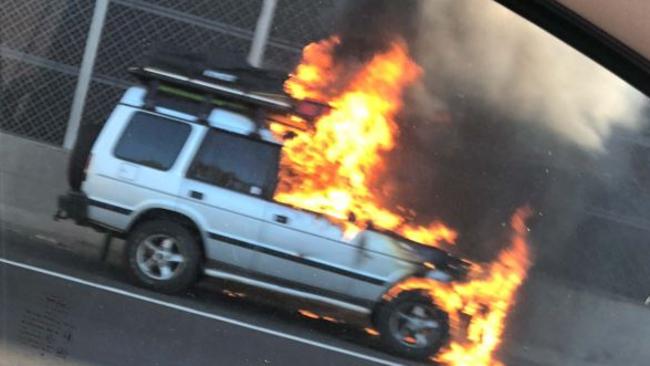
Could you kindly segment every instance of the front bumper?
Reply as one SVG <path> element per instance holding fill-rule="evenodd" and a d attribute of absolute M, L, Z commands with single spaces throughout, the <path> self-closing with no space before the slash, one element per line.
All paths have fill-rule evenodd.
<path fill-rule="evenodd" d="M 70 191 L 64 195 L 60 195 L 58 198 L 58 208 L 54 218 L 56 221 L 61 220 L 70 219 L 79 225 L 84 225 L 88 223 L 88 198 L 85 193 L 81 192 Z"/>

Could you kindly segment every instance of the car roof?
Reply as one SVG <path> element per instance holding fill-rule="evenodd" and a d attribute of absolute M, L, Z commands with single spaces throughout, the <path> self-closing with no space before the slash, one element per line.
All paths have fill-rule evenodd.
<path fill-rule="evenodd" d="M 266 128 L 257 129 L 255 122 L 246 115 L 230 110 L 222 108 L 213 108 L 205 121 L 212 127 L 247 136 L 258 132 L 260 140 L 276 144 L 281 145 L 281 141 L 275 138 L 275 136 Z M 147 89 L 140 86 L 133 86 L 128 89 L 121 98 L 120 103 L 126 105 L 138 108 L 144 108 Z M 190 122 L 198 122 L 198 117 L 169 107 L 156 106 L 154 111 L 174 118 L 184 120 Z"/>

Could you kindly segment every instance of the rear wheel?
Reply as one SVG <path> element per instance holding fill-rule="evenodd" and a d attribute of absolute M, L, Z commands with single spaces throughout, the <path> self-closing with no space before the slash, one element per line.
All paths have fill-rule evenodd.
<path fill-rule="evenodd" d="M 188 289 L 198 278 L 201 262 L 201 253 L 198 239 L 183 225 L 172 220 L 156 220 L 142 223 L 135 228 L 127 239 L 126 257 L 129 273 L 135 282 L 140 285 L 158 291 L 168 293 L 176 293 Z"/>
<path fill-rule="evenodd" d="M 429 297 L 417 292 L 407 292 L 399 295 L 391 301 L 383 304 L 377 312 L 376 325 L 384 344 L 393 352 L 414 359 L 423 360 L 435 354 L 442 346 L 448 337 L 449 331 L 448 318 L 447 314 L 436 307 Z"/>

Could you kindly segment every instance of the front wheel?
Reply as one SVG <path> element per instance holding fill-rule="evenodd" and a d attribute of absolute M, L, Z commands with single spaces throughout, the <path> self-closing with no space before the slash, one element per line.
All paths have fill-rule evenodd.
<path fill-rule="evenodd" d="M 376 325 L 383 343 L 393 352 L 412 359 L 424 360 L 435 354 L 447 340 L 449 333 L 448 315 L 433 304 L 430 298 L 418 292 L 404 292 L 389 302 L 382 304 L 378 311 L 376 319 Z"/>
<path fill-rule="evenodd" d="M 156 220 L 142 223 L 133 230 L 127 240 L 126 257 L 129 273 L 136 283 L 154 290 L 167 293 L 176 293 L 187 289 L 194 283 L 199 274 L 201 257 L 201 253 L 198 239 L 186 227 L 179 223 L 171 220 Z"/>

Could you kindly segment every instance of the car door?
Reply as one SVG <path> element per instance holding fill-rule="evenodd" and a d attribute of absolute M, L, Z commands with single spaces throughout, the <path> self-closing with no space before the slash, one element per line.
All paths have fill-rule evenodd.
<path fill-rule="evenodd" d="M 358 256 L 355 262 L 355 268 L 362 272 L 384 280 L 383 284 L 372 284 L 356 282 L 351 292 L 364 299 L 377 299 L 393 284 L 421 269 L 422 261 L 413 248 L 395 236 L 373 230 L 364 230 L 355 237 L 353 242 L 362 254 Z"/>
<path fill-rule="evenodd" d="M 286 282 L 288 286 L 293 286 L 332 297 L 337 297 L 353 301 L 358 298 L 351 290 L 357 285 L 384 286 L 384 278 L 366 272 L 359 267 L 366 254 L 361 248 L 344 237 L 342 228 L 324 216 L 296 209 L 276 203 L 267 204 L 261 236 L 261 240 L 265 247 L 255 259 L 255 269 L 261 273 Z"/>
<path fill-rule="evenodd" d="M 173 209 L 181 182 L 179 156 L 183 155 L 185 145 L 192 131 L 192 124 L 124 106 L 120 106 L 115 111 L 107 123 L 92 151 L 92 157 L 87 179 L 82 187 L 89 197 L 89 216 L 96 221 L 107 223 L 118 229 L 125 229 L 132 220 L 132 216 L 150 206 L 162 207 Z"/>
<path fill-rule="evenodd" d="M 223 269 L 249 270 L 254 252 L 253 248 L 259 243 L 259 236 L 266 203 L 263 197 L 273 194 L 268 187 L 273 184 L 279 155 L 279 146 L 268 142 L 218 129 L 210 128 L 206 133 L 203 141 L 188 169 L 180 190 L 179 209 L 188 213 L 200 222 L 206 233 L 206 255 L 209 261 L 215 262 Z"/>

